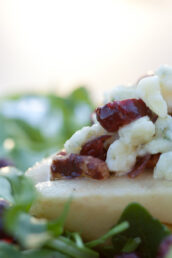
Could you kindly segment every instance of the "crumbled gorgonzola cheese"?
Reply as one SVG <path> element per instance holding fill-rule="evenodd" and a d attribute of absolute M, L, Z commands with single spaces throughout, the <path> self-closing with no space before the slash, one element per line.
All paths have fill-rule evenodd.
<path fill-rule="evenodd" d="M 134 165 L 136 161 L 137 153 L 136 149 L 131 145 L 126 144 L 119 139 L 112 143 L 109 148 L 107 154 L 106 162 L 108 167 L 110 171 L 115 172 L 116 172 L 116 175 L 120 176 L 126 174 Z"/>
<path fill-rule="evenodd" d="M 107 131 L 98 123 L 96 123 L 91 126 L 87 126 L 75 132 L 69 140 L 68 139 L 64 145 L 65 148 L 67 153 L 73 153 L 78 154 L 80 151 L 83 144 L 92 139 L 96 137 L 100 136 L 104 134 L 107 134 Z"/>
<path fill-rule="evenodd" d="M 167 117 L 163 118 L 158 118 L 156 122 L 155 121 L 156 132 L 156 136 L 159 137 L 163 137 L 169 140 L 172 140 L 172 117 L 168 115 Z"/>
<path fill-rule="evenodd" d="M 169 112 L 172 112 L 172 67 L 170 67 L 166 65 L 162 66 L 155 72 L 158 76 L 160 80 L 162 94 L 164 99 L 166 100 L 168 107 Z"/>
<path fill-rule="evenodd" d="M 149 117 L 145 116 L 145 117 L 140 118 L 126 126 L 122 127 L 119 131 L 120 140 L 127 144 L 135 146 L 146 143 L 152 139 L 155 133 L 155 126 L 152 121 L 150 121 Z"/>
<path fill-rule="evenodd" d="M 161 153 L 172 151 L 172 117 L 170 116 L 168 116 L 164 118 L 158 118 L 156 122 L 155 123 L 155 137 L 150 141 L 140 150 L 139 154 L 142 155 L 148 153 L 152 154 Z"/>
<path fill-rule="evenodd" d="M 162 96 L 160 88 L 160 81 L 158 77 L 159 76 L 152 76 L 144 78 L 138 83 L 137 87 L 137 91 L 138 95 L 146 104 L 154 113 L 161 117 L 165 117 L 167 114 L 167 105 L 165 101 Z"/>
<path fill-rule="evenodd" d="M 120 85 L 122 86 L 118 86 L 111 90 L 112 91 L 105 92 L 104 97 L 104 104 L 105 104 L 114 100 L 120 101 L 122 100 L 134 98 L 138 98 L 136 90 L 136 87 L 134 86 L 126 87 L 128 86 L 124 86 Z"/>
<path fill-rule="evenodd" d="M 145 145 L 139 152 L 140 155 L 144 155 L 148 153 L 153 154 L 162 153 L 170 151 L 172 151 L 172 141 L 166 140 L 168 139 L 160 138 L 156 138 L 154 139 Z"/>
<path fill-rule="evenodd" d="M 119 136 L 120 136 L 119 140 L 118 140 L 111 144 L 107 152 L 107 155 L 106 162 L 108 166 L 109 170 L 116 172 L 119 175 L 125 174 L 129 172 L 129 171 L 134 165 L 136 161 L 136 158 L 138 154 L 138 150 L 142 144 L 146 143 L 152 139 L 155 133 L 155 127 L 148 117 L 143 117 L 139 119 L 126 126 L 125 126 L 119 130 Z"/>
<path fill-rule="evenodd" d="M 172 152 L 169 152 L 165 153 L 161 154 L 161 155 L 158 162 L 157 162 L 156 166 L 154 170 L 154 178 L 161 179 L 172 180 L 172 164 L 171 166 L 172 160 Z"/>

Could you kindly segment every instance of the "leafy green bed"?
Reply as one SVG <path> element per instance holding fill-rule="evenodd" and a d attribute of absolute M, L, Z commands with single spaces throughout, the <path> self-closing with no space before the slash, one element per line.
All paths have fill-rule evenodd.
<path fill-rule="evenodd" d="M 69 95 L 65 97 L 58 97 L 53 94 L 43 95 L 38 95 L 30 94 L 11 96 L 0 99 L 0 159 L 4 158 L 10 161 L 18 168 L 22 170 L 25 170 L 36 162 L 62 148 L 65 141 L 77 130 L 85 125 L 90 124 L 91 113 L 93 109 L 93 105 L 86 89 L 82 87 L 75 90 Z"/>

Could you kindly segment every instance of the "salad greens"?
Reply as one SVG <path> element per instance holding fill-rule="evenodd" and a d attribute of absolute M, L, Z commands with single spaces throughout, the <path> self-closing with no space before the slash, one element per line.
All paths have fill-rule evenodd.
<path fill-rule="evenodd" d="M 112 239 L 113 244 L 115 244 L 119 237 L 123 239 L 123 246 L 124 244 L 123 250 L 127 251 L 126 250 L 127 244 L 131 249 L 131 245 L 133 246 L 132 242 L 128 243 L 128 239 L 136 239 L 139 235 L 140 240 L 139 241 L 140 243 L 137 250 L 141 254 L 143 258 L 148 258 L 155 257 L 157 252 L 157 250 L 162 240 L 170 234 L 170 231 L 162 224 L 156 219 L 151 216 L 145 208 L 141 206 L 137 203 L 133 203 L 126 207 L 120 218 L 118 223 L 120 223 L 127 220 L 130 225 L 130 228 L 116 237 L 114 236 Z M 134 247 L 135 249 L 135 245 L 134 243 Z"/>
<path fill-rule="evenodd" d="M 38 258 L 70 257 L 77 258 L 115 257 L 115 254 L 137 252 L 138 257 L 156 257 L 157 251 L 162 240 L 170 234 L 169 230 L 157 220 L 152 217 L 142 206 L 137 203 L 132 203 L 127 206 L 117 224 L 103 236 L 93 241 L 85 243 L 80 234 L 73 232 L 74 233 L 64 231 L 64 225 L 66 217 L 70 208 L 71 198 L 66 204 L 63 212 L 60 217 L 53 221 L 49 221 L 32 217 L 29 213 L 29 209 L 38 196 L 31 181 L 20 171 L 12 167 L 5 167 L 0 170 L 0 204 L 3 197 L 9 203 L 8 207 L 4 210 L 3 217 L 0 217 L 0 224 L 3 225 L 5 232 L 10 236 L 0 240 L 0 257 L 6 257 L 23 258 L 27 257 Z M 107 239 L 111 239 L 111 245 L 107 246 L 101 245 L 106 242 Z"/>
<path fill-rule="evenodd" d="M 4 158 L 12 162 L 18 169 L 25 170 L 44 157 L 56 152 L 63 147 L 64 142 L 78 129 L 86 125 L 90 124 L 90 116 L 93 109 L 93 105 L 86 88 L 80 87 L 66 97 L 60 97 L 53 94 L 42 95 L 30 94 L 19 95 L 3 98 L 0 99 L 0 159 Z"/>

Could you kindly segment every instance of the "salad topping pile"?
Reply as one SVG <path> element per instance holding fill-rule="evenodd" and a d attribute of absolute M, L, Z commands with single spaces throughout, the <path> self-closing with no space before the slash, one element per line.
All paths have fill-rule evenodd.
<path fill-rule="evenodd" d="M 0 257 L 7 258 L 11 257 L 16 258 L 108 258 L 172 258 L 172 236 L 170 230 L 158 220 L 153 217 L 145 208 L 138 203 L 131 203 L 126 207 L 115 225 L 104 235 L 89 242 L 84 242 L 80 233 L 66 231 L 64 226 L 72 200 L 67 202 L 61 215 L 57 219 L 50 221 L 33 217 L 30 213 L 31 208 L 38 199 L 38 193 L 32 181 L 22 172 L 14 168 L 15 166 L 24 170 L 33 164 L 36 160 L 52 153 L 57 145 L 61 147 L 63 142 L 78 128 L 88 123 L 88 119 L 92 106 L 85 90 L 80 88 L 64 99 L 53 96 L 18 96 L 0 101 L 0 118 L 1 130 L 0 139 L 2 143 L 0 147 L 0 192 Z M 161 67 L 153 76 L 142 79 L 138 84 L 131 87 L 120 86 L 106 94 L 104 106 L 97 108 L 94 114 L 94 124 L 83 128 L 75 133 L 65 144 L 65 150 L 60 152 L 52 161 L 51 170 L 52 180 L 61 178 L 90 177 L 94 179 L 105 179 L 114 174 L 118 176 L 127 175 L 132 178 L 140 174 L 145 168 L 154 169 L 154 177 L 172 180 L 172 170 L 171 166 L 172 156 L 172 120 L 171 116 L 172 110 L 172 67 Z M 39 112 L 35 111 L 31 121 L 27 115 L 17 114 L 16 107 L 20 102 L 24 112 L 28 111 L 23 102 L 34 101 Z M 54 121 L 59 122 L 61 116 L 61 125 L 53 131 L 49 130 L 54 127 Z M 83 110 L 88 110 L 86 120 L 81 121 Z M 42 149 L 47 150 L 41 156 L 37 156 Z M 35 120 L 33 118 L 36 112 L 37 116 Z M 29 114 L 31 105 L 29 105 Z"/>
<path fill-rule="evenodd" d="M 154 169 L 153 178 L 163 178 L 167 180 L 172 180 L 172 168 L 170 164 L 172 160 L 172 119 L 171 115 L 172 107 L 172 68 L 167 66 L 162 66 L 151 76 L 147 76 L 141 79 L 137 84 L 130 87 L 119 86 L 106 94 L 104 105 L 95 110 L 95 120 L 92 126 L 84 127 L 75 133 L 64 145 L 65 150 L 61 153 L 57 154 L 53 160 L 51 168 L 51 180 L 63 178 L 89 177 L 95 179 L 105 179 L 113 175 L 120 176 L 127 175 L 132 178 L 136 177 L 146 169 Z"/>

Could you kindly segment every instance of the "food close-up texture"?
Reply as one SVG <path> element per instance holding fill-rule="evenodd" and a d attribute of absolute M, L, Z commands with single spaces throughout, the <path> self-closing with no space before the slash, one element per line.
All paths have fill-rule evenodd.
<path fill-rule="evenodd" d="M 168 0 L 62 0 L 0 0 L 0 258 L 172 258 L 172 60 L 171 52 L 172 38 L 172 1 Z"/>

